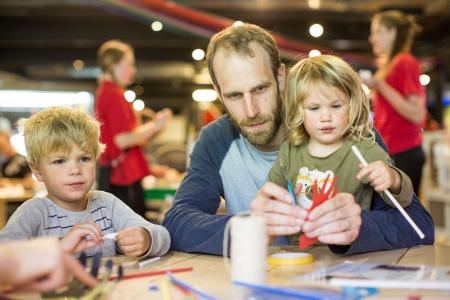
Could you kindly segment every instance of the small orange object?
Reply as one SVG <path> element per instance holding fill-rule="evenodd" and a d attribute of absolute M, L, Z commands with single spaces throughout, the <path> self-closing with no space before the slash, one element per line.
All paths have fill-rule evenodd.
<path fill-rule="evenodd" d="M 313 209 L 321 204 L 330 198 L 334 197 L 338 192 L 337 181 L 337 177 L 334 177 L 329 189 L 325 190 L 327 186 L 327 183 L 329 179 L 329 174 L 323 184 L 321 190 L 318 186 L 316 179 L 313 186 L 312 200 L 313 202 L 309 210 L 308 215 Z M 318 240 L 316 237 L 310 238 L 304 234 L 300 237 L 299 244 L 299 249 L 303 249 L 318 242 Z M 307 219 L 308 221 L 308 216 Z"/>

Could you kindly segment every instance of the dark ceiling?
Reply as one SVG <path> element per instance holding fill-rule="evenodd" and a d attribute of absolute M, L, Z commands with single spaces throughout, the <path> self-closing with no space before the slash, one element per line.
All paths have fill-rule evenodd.
<path fill-rule="evenodd" d="M 3 81 L 3 88 L 14 86 L 38 86 L 43 82 L 64 86 L 76 85 L 91 91 L 95 90 L 96 80 L 95 56 L 98 46 L 107 39 L 118 38 L 135 46 L 138 68 L 137 93 L 149 106 L 158 109 L 167 105 L 177 110 L 191 101 L 192 91 L 199 86 L 193 79 L 194 75 L 205 70 L 204 62 L 194 62 L 190 53 L 196 48 L 206 48 L 208 38 L 186 33 L 180 30 L 166 29 L 154 33 L 147 23 L 133 15 L 119 13 L 103 1 L 37 0 L 0 0 L 0 77 Z M 298 41 L 317 45 L 319 49 L 342 51 L 371 56 L 370 46 L 367 41 L 371 15 L 380 9 L 395 8 L 414 14 L 424 29 L 415 42 L 414 52 L 418 57 L 430 59 L 442 69 L 444 74 L 448 74 L 450 62 L 450 4 L 448 0 L 416 1 L 322 0 L 320 9 L 309 9 L 307 1 L 285 0 L 249 0 L 245 1 L 207 0 L 174 1 L 180 5 L 233 19 L 257 24 L 281 35 Z M 315 22 L 321 23 L 325 30 L 324 35 L 317 39 L 309 37 L 308 27 Z M 85 62 L 84 70 L 74 71 L 72 64 L 77 58 Z"/>

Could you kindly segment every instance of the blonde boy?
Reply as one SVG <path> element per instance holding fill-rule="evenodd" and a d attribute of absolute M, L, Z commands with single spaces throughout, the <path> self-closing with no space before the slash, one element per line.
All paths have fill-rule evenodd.
<path fill-rule="evenodd" d="M 40 236 L 59 236 L 65 251 L 74 253 L 87 249 L 88 255 L 92 255 L 99 248 L 94 246 L 99 246 L 104 256 L 110 256 L 119 252 L 131 256 L 152 256 L 165 254 L 170 246 L 170 235 L 164 227 L 150 223 L 135 213 L 120 200 L 111 194 L 99 191 L 89 191 L 94 183 L 96 162 L 104 147 L 99 141 L 99 123 L 80 110 L 64 107 L 52 107 L 39 112 L 28 119 L 23 119 L 18 123 L 23 129 L 28 161 L 35 177 L 46 185 L 48 194 L 44 197 L 37 197 L 26 202 L 18 208 L 0 233 L 0 240 L 25 239 Z M 118 232 L 114 240 L 104 240 L 103 235 Z"/>

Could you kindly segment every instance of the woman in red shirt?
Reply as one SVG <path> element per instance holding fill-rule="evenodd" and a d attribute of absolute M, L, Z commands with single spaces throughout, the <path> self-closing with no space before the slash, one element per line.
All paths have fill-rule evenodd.
<path fill-rule="evenodd" d="M 374 124 L 388 146 L 389 153 L 394 160 L 395 164 L 411 178 L 415 192 L 418 194 L 424 160 L 424 154 L 421 147 L 422 141 L 421 133 L 427 110 L 424 90 L 419 81 L 420 72 L 419 63 L 410 52 L 414 34 L 419 31 L 419 27 L 415 21 L 413 16 L 405 14 L 399 11 L 385 11 L 375 15 L 372 19 L 371 32 L 369 39 L 375 55 L 380 63 L 379 69 L 373 78 L 365 83 L 374 90 Z"/>
<path fill-rule="evenodd" d="M 149 164 L 145 157 L 142 147 L 149 143 L 152 137 L 163 129 L 166 122 L 172 115 L 171 111 L 166 109 L 157 113 L 153 121 L 141 124 L 132 108 L 131 103 L 127 102 L 124 96 L 124 89 L 133 82 L 136 71 L 134 52 L 131 46 L 117 40 L 112 40 L 104 43 L 98 50 L 98 62 L 102 70 L 99 80 L 99 86 L 96 92 L 95 115 L 102 124 L 101 131 L 101 142 L 107 146 L 100 159 L 100 189 L 110 192 L 122 200 L 137 213 L 144 216 L 145 212 L 144 194 L 141 184 L 141 179 L 150 174 Z M 106 166 L 111 166 L 110 172 L 106 171 Z M 105 182 L 110 184 L 101 184 Z"/>

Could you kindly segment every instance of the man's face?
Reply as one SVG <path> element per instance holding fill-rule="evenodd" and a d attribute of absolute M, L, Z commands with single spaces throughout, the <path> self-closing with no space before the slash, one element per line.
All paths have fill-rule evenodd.
<path fill-rule="evenodd" d="M 249 142 L 261 150 L 268 150 L 280 144 L 278 136 L 282 118 L 281 114 L 282 106 L 280 95 L 280 87 L 284 82 L 284 66 L 280 67 L 278 79 L 279 85 L 273 74 L 269 57 L 262 47 L 254 43 L 251 47 L 255 56 L 250 56 L 222 48 L 218 49 L 213 62 L 214 71 L 216 76 L 222 102 L 235 125 Z M 277 140 L 276 145 L 274 145 L 274 140 Z"/>

